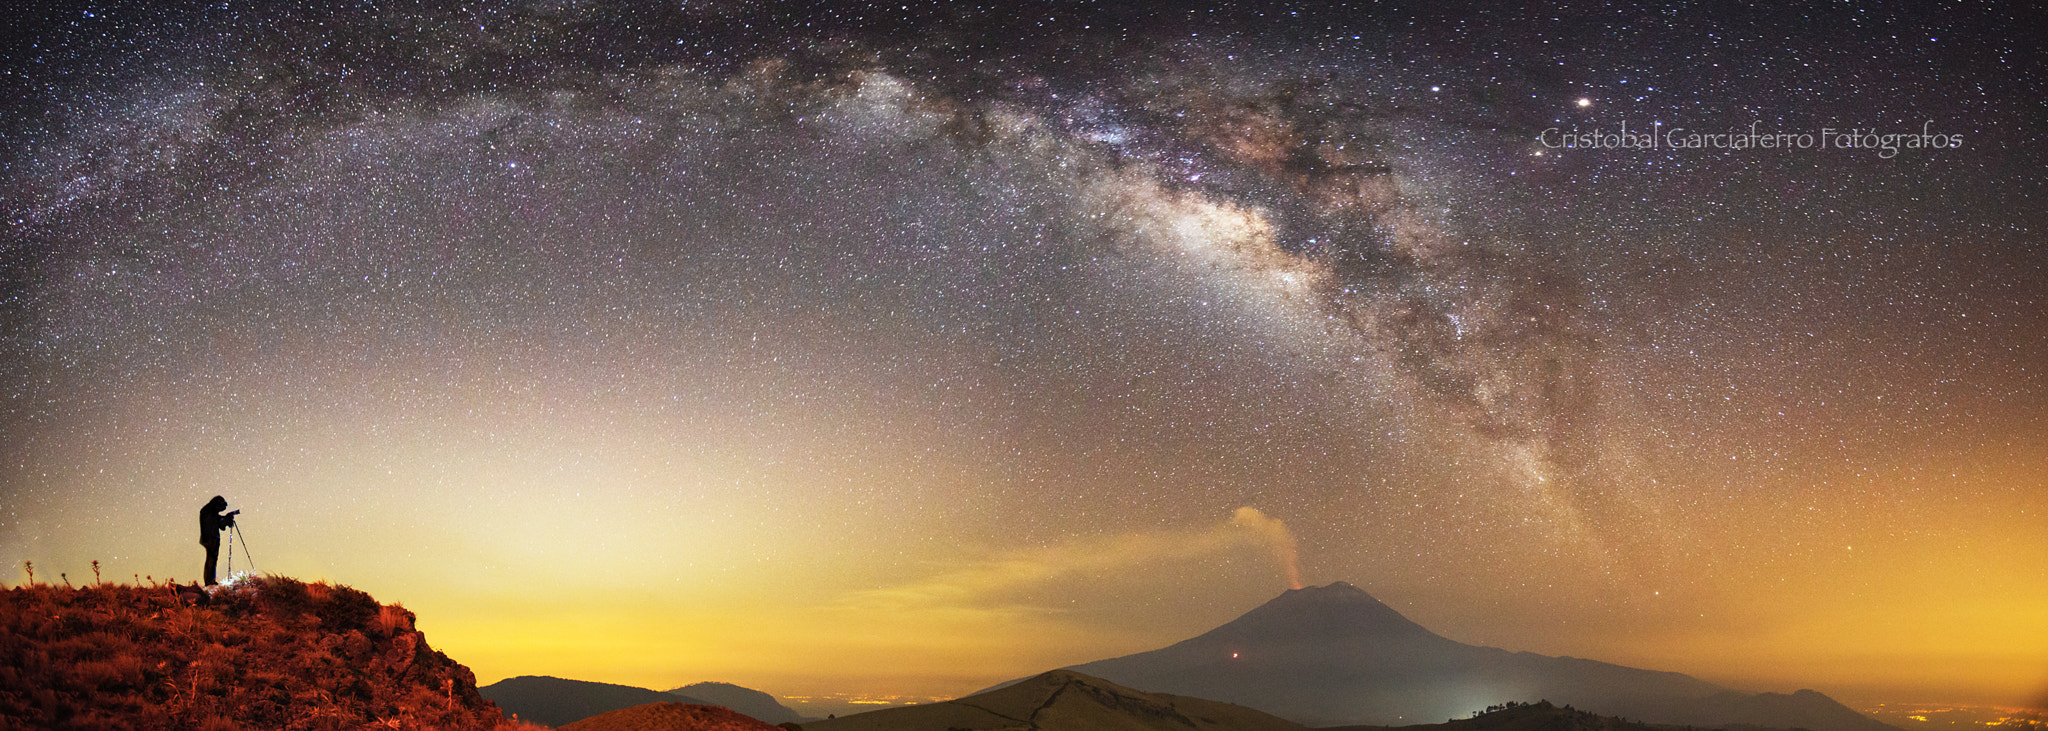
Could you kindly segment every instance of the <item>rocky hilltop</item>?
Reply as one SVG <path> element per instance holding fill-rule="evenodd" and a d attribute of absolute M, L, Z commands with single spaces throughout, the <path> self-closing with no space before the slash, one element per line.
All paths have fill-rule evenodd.
<path fill-rule="evenodd" d="M 232 729 L 336 729 L 377 728 L 475 730 L 531 728 L 506 721 L 496 706 L 478 694 L 472 671 L 429 646 L 408 609 L 384 604 L 354 588 L 263 576 L 212 588 L 102 584 L 78 588 L 36 585 L 0 590 L 0 728 Z"/>

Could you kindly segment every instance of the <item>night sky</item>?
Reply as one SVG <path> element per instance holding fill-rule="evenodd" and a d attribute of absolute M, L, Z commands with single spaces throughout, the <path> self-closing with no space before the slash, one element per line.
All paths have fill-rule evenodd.
<path fill-rule="evenodd" d="M 2048 264 L 2043 58 L 2021 17 L 1930 3 L 1721 10 L 1721 4 L 1502 10 L 1403 3 L 1173 7 L 1065 2 L 1005 5 L 532 2 L 64 4 L 17 11 L 0 76 L 0 553 L 10 582 L 45 580 L 197 578 L 196 509 L 216 493 L 244 511 L 235 567 L 349 584 L 415 610 L 431 640 L 487 681 L 534 673 L 662 688 L 716 679 L 787 695 L 840 692 L 952 696 L 1040 670 L 1163 646 L 1221 624 L 1294 585 L 1350 581 L 1436 632 L 1464 642 L 1678 671 L 1753 691 L 1815 688 L 1849 702 L 2033 703 L 2048 691 Z"/>

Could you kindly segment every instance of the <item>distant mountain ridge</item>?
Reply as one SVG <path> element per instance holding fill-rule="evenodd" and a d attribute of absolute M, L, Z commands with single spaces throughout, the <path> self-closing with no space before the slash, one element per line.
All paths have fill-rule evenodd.
<path fill-rule="evenodd" d="M 770 724 L 802 721 L 804 717 L 793 709 L 781 703 L 771 694 L 728 683 L 714 682 L 700 682 L 667 691 L 667 693 L 684 698 L 696 698 L 702 701 L 686 701 L 721 706 Z"/>
<path fill-rule="evenodd" d="M 549 676 L 519 676 L 502 680 L 479 689 L 481 694 L 495 703 L 510 717 L 515 714 L 519 720 L 553 726 L 560 726 L 611 711 L 654 703 L 677 702 L 709 705 L 704 701 L 633 686 L 558 678 Z"/>
<path fill-rule="evenodd" d="M 517 714 L 518 719 L 553 726 L 561 726 L 610 712 L 649 704 L 676 703 L 722 707 L 769 724 L 803 720 L 799 713 L 781 704 L 773 695 L 727 683 L 702 682 L 665 692 L 634 686 L 542 676 L 520 676 L 499 681 L 479 689 L 483 696 L 493 701 L 509 715 Z"/>
<path fill-rule="evenodd" d="M 1658 723 L 1717 727 L 1741 725 L 1833 731 L 1898 731 L 1811 690 L 1788 695 L 1741 693 L 1679 673 L 1644 670 L 1595 661 L 1468 645 L 1434 634 L 1351 584 L 1340 583 L 1289 591 L 1215 630 L 1162 649 L 1067 668 L 1141 690 L 1244 704 L 1309 726 L 1413 724 L 1468 715 L 1484 707 L 1509 701 L 1548 701 L 1598 713 Z"/>

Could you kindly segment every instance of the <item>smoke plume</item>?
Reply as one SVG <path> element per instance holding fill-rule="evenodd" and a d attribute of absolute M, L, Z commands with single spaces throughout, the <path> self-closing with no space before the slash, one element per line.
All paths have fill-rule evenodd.
<path fill-rule="evenodd" d="M 1267 551 L 1281 568 L 1290 588 L 1303 588 L 1298 565 L 1296 538 L 1283 522 L 1249 506 L 1237 508 L 1227 522 L 1195 530 L 1152 531 L 1104 535 L 985 557 L 906 584 L 860 592 L 846 598 L 845 605 L 899 611 L 948 607 L 1010 606 L 1030 595 L 1034 589 L 1057 581 L 1079 578 L 1113 582 L 1160 565 L 1252 549 Z"/>
<path fill-rule="evenodd" d="M 1252 507 L 1246 506 L 1236 509 L 1230 522 L 1232 526 L 1253 533 L 1267 546 L 1282 569 L 1291 589 L 1303 589 L 1298 562 L 1298 544 L 1295 537 L 1282 521 L 1271 517 Z"/>

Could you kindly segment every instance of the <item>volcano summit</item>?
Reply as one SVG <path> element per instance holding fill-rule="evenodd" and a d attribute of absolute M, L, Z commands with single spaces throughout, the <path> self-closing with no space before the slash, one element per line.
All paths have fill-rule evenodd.
<path fill-rule="evenodd" d="M 1803 690 L 1791 695 L 1735 691 L 1679 673 L 1637 669 L 1597 661 L 1467 645 L 1435 634 L 1349 583 L 1338 583 L 1289 591 L 1248 613 L 1203 635 L 1158 650 L 1078 665 L 1071 669 L 1145 691 L 1190 696 L 1246 705 L 1311 727 L 1352 724 L 1409 725 L 1462 716 L 1505 701 L 1541 701 L 1656 723 L 1714 726 L 1747 725 L 1827 731 L 1885 731 L 1891 727 L 1863 716 L 1817 692 Z"/>

